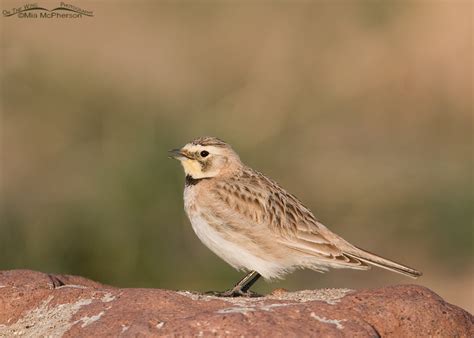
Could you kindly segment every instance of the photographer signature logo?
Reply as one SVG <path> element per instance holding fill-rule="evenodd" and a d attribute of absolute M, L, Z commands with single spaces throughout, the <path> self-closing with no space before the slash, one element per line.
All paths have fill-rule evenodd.
<path fill-rule="evenodd" d="M 74 19 L 86 17 L 93 17 L 93 11 L 87 10 L 64 2 L 60 2 L 59 6 L 52 9 L 48 9 L 40 6 L 36 3 L 30 3 L 19 7 L 15 7 L 9 10 L 6 9 L 2 11 L 3 17 L 10 17 L 15 16 L 19 18 L 34 19 Z"/>

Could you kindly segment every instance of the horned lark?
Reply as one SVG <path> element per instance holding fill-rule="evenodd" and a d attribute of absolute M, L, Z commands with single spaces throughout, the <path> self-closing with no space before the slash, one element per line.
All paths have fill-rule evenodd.
<path fill-rule="evenodd" d="M 220 296 L 248 296 L 255 295 L 249 289 L 261 275 L 266 279 L 280 278 L 296 269 L 307 268 L 321 272 L 326 271 L 330 268 L 347 268 L 365 270 L 374 265 L 415 278 L 421 276 L 421 272 L 358 248 L 332 232 L 314 217 L 311 211 L 306 207 L 293 195 L 289 193 L 271 179 L 242 163 L 237 153 L 226 142 L 214 137 L 200 137 L 180 148 L 170 151 L 172 157 L 180 161 L 186 174 L 184 196 L 185 209 L 194 230 L 201 241 L 217 255 L 236 269 L 248 271 L 247 275 L 230 290 L 216 294 Z"/>

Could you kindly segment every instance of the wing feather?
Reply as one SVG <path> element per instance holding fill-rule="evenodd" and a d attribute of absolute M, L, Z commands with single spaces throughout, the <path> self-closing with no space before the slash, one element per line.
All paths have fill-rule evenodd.
<path fill-rule="evenodd" d="M 324 235 L 326 228 L 320 223 L 316 219 L 309 209 L 304 206 L 297 198 L 280 187 L 277 183 L 258 172 L 248 168 L 242 175 L 230 180 L 223 180 L 216 185 L 212 192 L 218 200 L 240 217 L 247 220 L 247 222 L 241 222 L 242 226 L 253 227 L 268 227 L 275 235 L 276 241 L 290 249 L 298 251 L 332 266 L 345 266 L 349 265 L 355 268 L 368 269 L 367 265 L 357 258 L 345 254 L 329 239 Z"/>
<path fill-rule="evenodd" d="M 357 269 L 370 269 L 369 264 L 378 266 L 414 277 L 419 277 L 421 273 L 404 265 L 385 259 L 354 246 L 332 232 L 316 219 L 310 210 L 301 203 L 297 198 L 280 187 L 277 183 L 251 168 L 246 167 L 238 176 L 219 181 L 211 191 L 213 202 L 217 207 L 217 212 L 224 214 L 218 217 L 230 219 L 226 216 L 236 216 L 238 221 L 227 225 L 238 231 L 245 232 L 246 236 L 257 245 L 262 242 L 253 238 L 256 233 L 264 234 L 266 240 L 276 242 L 283 247 L 302 253 L 302 262 L 299 267 L 307 267 L 319 271 L 323 271 L 330 267 L 349 267 Z"/>

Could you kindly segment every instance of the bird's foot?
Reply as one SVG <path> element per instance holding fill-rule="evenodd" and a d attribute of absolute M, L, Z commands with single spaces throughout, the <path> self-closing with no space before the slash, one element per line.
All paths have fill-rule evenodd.
<path fill-rule="evenodd" d="M 218 297 L 246 297 L 250 298 L 259 297 L 263 297 L 263 296 L 257 293 L 250 290 L 244 291 L 240 289 L 232 289 L 225 291 L 221 292 L 217 291 L 210 291 L 205 293 L 206 295 L 210 295 Z"/>

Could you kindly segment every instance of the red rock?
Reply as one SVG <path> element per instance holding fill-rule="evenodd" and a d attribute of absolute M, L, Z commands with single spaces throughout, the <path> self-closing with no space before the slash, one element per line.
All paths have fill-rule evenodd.
<path fill-rule="evenodd" d="M 120 289 L 94 282 L 81 277 L 60 275 L 50 275 L 26 270 L 0 271 L 0 337 L 17 335 L 38 336 L 145 336 L 179 335 L 183 336 L 332 336 L 392 337 L 423 336 L 451 336 L 474 337 L 474 320 L 472 315 L 460 308 L 446 302 L 427 288 L 413 285 L 401 285 L 376 289 L 355 291 L 339 289 L 332 289 L 291 292 L 280 291 L 266 297 L 245 299 L 239 298 L 225 299 L 187 292 L 179 292 L 157 289 Z"/>

